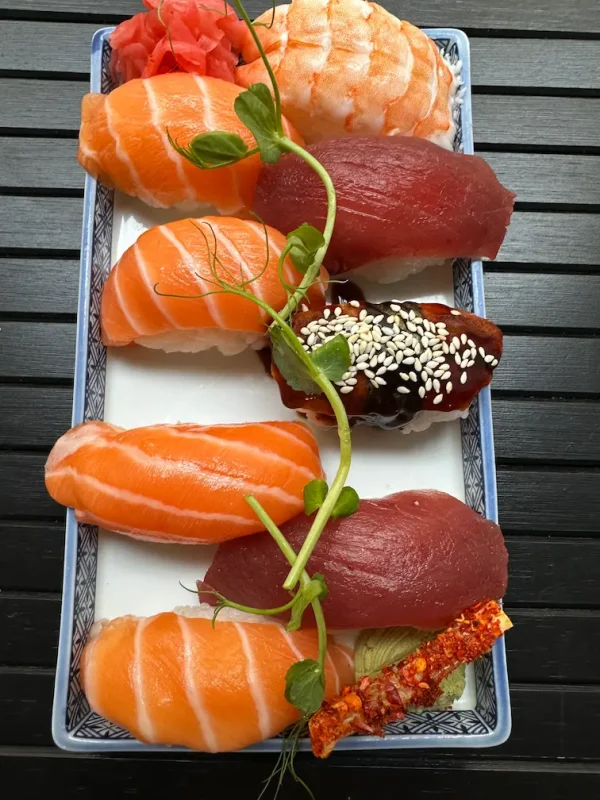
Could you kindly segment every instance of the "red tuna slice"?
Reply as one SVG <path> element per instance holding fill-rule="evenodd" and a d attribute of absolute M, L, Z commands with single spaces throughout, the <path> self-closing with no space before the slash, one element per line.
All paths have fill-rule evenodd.
<path fill-rule="evenodd" d="M 456 498 L 439 491 L 422 490 L 400 492 L 381 499 L 361 501 L 359 511 L 351 517 L 329 522 L 308 564 L 308 573 L 322 572 L 330 589 L 323 606 L 328 626 L 337 629 L 351 629 L 405 625 L 433 629 L 445 627 L 465 609 L 479 601 L 501 598 L 506 589 L 508 557 L 499 525 L 481 516 Z M 198 584 L 202 601 L 214 603 L 215 597 L 201 590 L 214 589 L 233 601 L 260 608 L 276 607 L 287 603 L 289 596 L 281 587 L 290 567 L 267 532 L 221 544 L 203 582 Z M 297 552 L 314 518 L 300 514 L 280 529 Z M 304 615 L 304 626 L 315 626 L 311 611 Z"/>
<path fill-rule="evenodd" d="M 338 206 L 335 227 L 325 264 L 330 273 L 341 273 L 384 258 L 433 258 L 476 257 L 495 258 L 503 241 L 510 220 L 515 195 L 501 185 L 491 167 L 479 157 L 451 152 L 423 139 L 407 137 L 346 137 L 322 141 L 308 148 L 327 170 L 336 188 Z M 306 221 L 323 231 L 327 206 L 325 187 L 312 168 L 295 155 L 286 155 L 276 164 L 263 167 L 256 191 L 254 209 L 265 222 L 286 234 Z"/>

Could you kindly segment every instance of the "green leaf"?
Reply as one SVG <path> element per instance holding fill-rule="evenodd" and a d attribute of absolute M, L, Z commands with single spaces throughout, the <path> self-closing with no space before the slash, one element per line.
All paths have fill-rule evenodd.
<path fill-rule="evenodd" d="M 323 235 L 318 229 L 304 222 L 302 225 L 287 235 L 287 242 L 291 246 L 289 254 L 296 269 L 303 274 L 311 267 L 315 260 L 316 253 L 325 243 Z"/>
<path fill-rule="evenodd" d="M 282 376 L 292 389 L 308 394 L 318 394 L 321 390 L 313 380 L 307 368 L 293 348 L 286 339 L 283 329 L 279 325 L 271 327 L 270 334 L 273 359 Z"/>
<path fill-rule="evenodd" d="M 195 136 L 189 143 L 189 150 L 198 162 L 213 167 L 233 164 L 246 157 L 248 153 L 248 147 L 239 135 L 221 131 L 214 131 Z"/>
<path fill-rule="evenodd" d="M 299 629 L 302 621 L 303 614 L 306 609 L 312 602 L 315 598 L 325 599 L 328 593 L 328 589 L 323 575 L 319 573 L 315 573 L 311 581 L 298 592 L 293 606 L 291 612 L 290 620 L 286 626 L 287 631 L 292 632 Z"/>
<path fill-rule="evenodd" d="M 323 344 L 311 353 L 311 358 L 314 364 L 322 373 L 326 377 L 331 381 L 335 381 L 340 380 L 350 366 L 351 362 L 350 348 L 347 340 L 342 334 L 338 334 L 333 338 Z"/>
<path fill-rule="evenodd" d="M 321 506 L 324 501 L 328 491 L 328 486 L 325 480 L 319 479 L 314 479 L 305 485 L 303 492 L 305 514 L 309 515 L 315 512 Z"/>
<path fill-rule="evenodd" d="M 358 494 L 352 487 L 346 486 L 342 490 L 334 506 L 331 516 L 334 520 L 340 517 L 348 517 L 352 515 L 358 510 L 360 501 Z"/>
<path fill-rule="evenodd" d="M 304 715 L 314 714 L 320 707 L 324 699 L 325 687 L 324 676 L 316 660 L 307 659 L 292 664 L 286 675 L 286 681 L 285 698 Z"/>
<path fill-rule="evenodd" d="M 280 145 L 280 139 L 274 102 L 268 87 L 264 84 L 260 83 L 251 85 L 248 89 L 237 96 L 234 102 L 234 109 L 237 116 L 252 133 L 256 140 L 263 161 L 267 163 L 277 163 L 283 151 Z"/>

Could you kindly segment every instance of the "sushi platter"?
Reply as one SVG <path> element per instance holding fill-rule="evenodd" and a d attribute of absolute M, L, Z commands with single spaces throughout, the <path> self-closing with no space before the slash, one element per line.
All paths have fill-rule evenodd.
<path fill-rule="evenodd" d="M 323 97 L 303 107 L 302 92 L 289 76 L 306 68 L 300 47 L 293 66 L 272 44 L 281 29 L 313 18 L 315 0 L 294 0 L 248 25 L 241 4 L 195 9 L 195 20 L 216 42 L 201 71 L 178 26 L 195 3 L 187 0 L 148 1 L 139 21 L 161 39 L 143 69 L 127 53 L 134 26 L 99 29 L 91 45 L 91 93 L 83 101 L 79 159 L 86 176 L 72 429 L 59 439 L 45 466 L 49 494 L 68 508 L 63 603 L 53 718 L 53 738 L 62 749 L 90 752 L 161 749 L 281 751 L 288 727 L 296 722 L 294 746 L 324 758 L 333 749 L 488 747 L 503 743 L 510 733 L 510 705 L 503 635 L 511 625 L 498 604 L 506 587 L 506 552 L 497 518 L 490 380 L 502 354 L 502 333 L 485 315 L 481 258 L 494 258 L 507 228 L 514 197 L 473 152 L 468 39 L 459 29 L 416 29 L 364 0 L 336 0 L 359 40 L 363 25 L 389 25 L 394 34 L 413 38 L 411 59 L 434 59 L 436 93 L 404 131 L 408 105 L 380 124 L 373 108 L 352 129 L 361 99 L 345 117 L 346 136 L 339 135 L 340 116 Z M 241 123 L 257 101 L 280 118 L 288 154 L 276 156 Z M 379 632 L 417 631 L 417 645 L 360 670 Z M 322 693 L 311 711 L 290 676 L 301 665 L 321 671 L 311 686 Z M 280 84 L 281 108 L 253 87 L 268 83 L 267 56 Z M 380 718 L 369 710 L 385 682 L 395 690 Z M 338 196 L 336 226 L 330 227 L 331 195 L 325 169 Z M 445 683 L 461 667 L 461 688 L 448 696 Z M 294 295 L 314 266 L 315 279 L 296 303 Z M 410 199 L 392 196 L 404 179 L 411 182 Z M 143 160 L 128 143 L 135 140 L 147 154 Z M 453 664 L 432 667 L 443 652 Z M 392 83 L 405 81 L 401 60 Z M 301 351 L 291 360 L 288 336 Z M 299 369 L 309 358 L 318 372 Z M 346 365 L 334 375 L 336 358 Z"/>

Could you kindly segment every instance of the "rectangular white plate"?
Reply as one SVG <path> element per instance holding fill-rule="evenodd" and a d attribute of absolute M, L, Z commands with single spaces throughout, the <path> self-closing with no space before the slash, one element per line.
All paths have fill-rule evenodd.
<path fill-rule="evenodd" d="M 86 181 L 73 416 L 73 424 L 100 418 L 127 428 L 162 422 L 228 423 L 297 418 L 280 403 L 278 390 L 253 352 L 227 358 L 215 351 L 197 354 L 170 354 L 138 347 L 105 349 L 100 341 L 99 308 L 103 283 L 112 265 L 143 231 L 156 224 L 185 216 L 182 212 L 154 210 L 137 200 L 110 191 L 89 177 Z M 128 733 L 90 711 L 79 681 L 79 660 L 93 619 L 132 614 L 147 616 L 190 602 L 190 596 L 178 583 L 193 587 L 209 565 L 214 548 L 145 543 L 77 523 L 71 510 L 67 517 L 64 591 L 52 731 L 57 745 L 73 751 L 157 750 L 134 740 Z M 494 520 L 497 515 L 492 427 L 489 389 L 484 389 L 465 420 L 433 425 L 428 431 L 407 435 L 358 427 L 353 433 L 353 464 L 349 480 L 362 497 L 375 497 L 410 488 L 436 488 L 450 493 Z M 503 639 L 468 671 L 466 692 L 451 711 L 414 713 L 390 727 L 385 739 L 360 735 L 341 742 L 338 749 L 429 747 L 486 747 L 504 742 L 510 731 L 510 712 Z M 429 270 L 394 286 L 363 285 L 369 300 L 397 298 L 441 302 L 485 315 L 481 263 L 457 262 L 452 270 Z M 426 30 L 454 65 L 459 61 L 465 99 L 457 109 L 457 149 L 473 152 L 472 136 L 468 40 L 462 32 L 454 29 Z M 110 28 L 97 32 L 92 43 L 92 91 L 108 92 L 111 88 L 108 70 Z M 330 476 L 335 471 L 339 452 L 335 430 L 317 430 L 324 467 Z M 279 737 L 250 747 L 256 752 L 280 749 Z"/>

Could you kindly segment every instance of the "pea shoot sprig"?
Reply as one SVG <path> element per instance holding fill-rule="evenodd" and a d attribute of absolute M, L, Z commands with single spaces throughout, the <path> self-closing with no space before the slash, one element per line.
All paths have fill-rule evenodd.
<path fill-rule="evenodd" d="M 321 574 L 309 575 L 306 570 L 307 563 L 328 520 L 353 514 L 358 508 L 358 494 L 346 484 L 351 462 L 351 439 L 349 421 L 342 401 L 333 384 L 347 371 L 351 360 L 349 346 L 343 335 L 336 336 L 309 354 L 304 349 L 288 321 L 310 288 L 320 280 L 321 266 L 332 236 L 336 213 L 336 193 L 330 176 L 318 160 L 286 135 L 282 118 L 280 94 L 274 74 L 259 37 L 240 0 L 232 1 L 248 27 L 270 78 L 272 93 L 264 83 L 254 84 L 237 96 L 234 105 L 235 113 L 256 139 L 256 147 L 249 147 L 239 135 L 223 131 L 213 131 L 197 135 L 184 146 L 168 135 L 170 143 L 180 155 L 201 169 L 214 169 L 235 164 L 257 153 L 265 164 L 276 163 L 283 154 L 292 153 L 305 161 L 317 174 L 325 186 L 328 204 L 326 221 L 323 232 L 305 223 L 288 235 L 278 265 L 280 278 L 287 293 L 287 303 L 282 310 L 276 311 L 251 291 L 251 284 L 262 272 L 250 279 L 237 282 L 219 259 L 215 236 L 213 251 L 205 234 L 210 257 L 212 290 L 206 294 L 229 293 L 244 297 L 260 306 L 272 320 L 269 331 L 273 359 L 282 376 L 293 389 L 312 394 L 324 393 L 336 417 L 340 446 L 340 463 L 330 488 L 324 480 L 313 480 L 304 487 L 305 513 L 316 515 L 299 553 L 295 552 L 281 531 L 254 496 L 248 494 L 245 499 L 278 546 L 291 567 L 283 587 L 292 594 L 289 602 L 276 609 L 258 609 L 231 602 L 221 595 L 217 595 L 216 617 L 223 607 L 232 607 L 252 614 L 273 615 L 289 610 L 291 615 L 287 630 L 298 630 L 306 607 L 312 606 L 318 633 L 318 660 L 306 659 L 292 665 L 286 676 L 286 698 L 307 718 L 319 708 L 324 698 L 327 631 L 321 602 L 327 595 L 326 581 Z M 303 277 L 297 286 L 288 285 L 283 278 L 283 266 L 287 256 Z M 263 271 L 269 263 L 267 231 L 267 259 Z"/>

